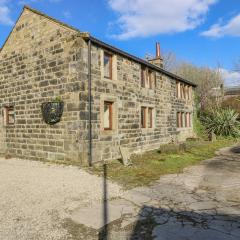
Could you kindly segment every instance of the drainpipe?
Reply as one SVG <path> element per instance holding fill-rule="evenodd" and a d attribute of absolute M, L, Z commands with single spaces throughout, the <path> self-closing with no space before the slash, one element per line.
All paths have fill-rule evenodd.
<path fill-rule="evenodd" d="M 92 164 L 92 95 L 91 97 L 92 93 L 91 88 L 92 88 L 91 69 L 91 48 L 92 46 L 91 39 L 88 39 L 88 94 L 89 112 L 89 120 L 88 118 L 89 125 L 88 134 L 89 138 L 89 142 L 88 157 L 89 165 L 91 168 Z"/>

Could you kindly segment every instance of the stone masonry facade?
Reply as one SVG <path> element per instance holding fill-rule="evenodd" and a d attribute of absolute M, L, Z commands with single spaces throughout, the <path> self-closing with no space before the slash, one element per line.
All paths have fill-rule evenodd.
<path fill-rule="evenodd" d="M 35 160 L 63 162 L 69 162 L 83 165 L 87 164 L 88 158 L 89 133 L 88 68 L 88 43 L 82 36 L 81 32 L 74 29 L 28 7 L 25 7 L 20 17 L 1 50 L 0 55 L 0 153 L 11 156 Z M 191 113 L 191 123 L 193 115 L 193 90 L 189 100 L 177 98 L 177 80 L 161 71 L 154 70 L 156 76 L 154 89 L 145 88 L 141 87 L 141 70 L 142 64 L 96 44 L 92 44 L 91 54 L 92 102 L 92 147 L 93 161 L 97 162 L 119 158 L 119 146 L 127 147 L 132 152 L 139 152 L 158 148 L 162 144 L 174 141 L 181 141 L 193 136 L 192 123 L 187 127 L 177 128 L 178 112 L 186 112 Z M 42 103 L 50 101 L 59 96 L 64 103 L 64 111 L 60 122 L 54 125 L 48 125 L 43 120 L 41 110 Z M 104 101 L 112 102 L 112 129 L 107 131 L 103 127 Z M 141 128 L 141 107 L 151 107 L 153 113 L 152 128 Z M 105 50 L 112 55 L 112 80 L 104 77 L 104 64 L 103 57 Z M 4 125 L 4 108 L 13 107 L 15 124 Z"/>

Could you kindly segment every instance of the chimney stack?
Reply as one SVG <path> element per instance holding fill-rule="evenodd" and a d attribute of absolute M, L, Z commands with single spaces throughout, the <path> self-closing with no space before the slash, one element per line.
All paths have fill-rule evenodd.
<path fill-rule="evenodd" d="M 161 56 L 160 45 L 160 43 L 158 42 L 156 42 L 156 57 L 153 59 L 147 59 L 149 63 L 150 63 L 157 66 L 158 67 L 163 68 L 163 60 Z"/>
<path fill-rule="evenodd" d="M 160 59 L 161 57 L 160 48 L 160 44 L 158 41 L 156 44 L 156 59 Z"/>

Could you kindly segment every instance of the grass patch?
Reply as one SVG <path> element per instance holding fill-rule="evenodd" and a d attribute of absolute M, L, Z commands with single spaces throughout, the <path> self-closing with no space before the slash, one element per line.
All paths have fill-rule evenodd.
<path fill-rule="evenodd" d="M 174 153 L 162 153 L 158 150 L 150 151 L 140 155 L 136 155 L 132 156 L 133 165 L 128 167 L 123 166 L 120 162 L 114 162 L 108 163 L 106 167 L 107 171 L 107 178 L 112 180 L 118 183 L 127 189 L 139 186 L 147 185 L 156 180 L 158 180 L 161 175 L 175 173 L 181 173 L 184 168 L 188 166 L 196 164 L 203 160 L 211 158 L 215 155 L 215 151 L 221 148 L 233 145 L 237 141 L 233 139 L 219 139 L 214 142 L 201 141 L 193 142 L 186 142 L 186 149 L 184 152 Z M 103 166 L 96 166 L 90 171 L 98 175 L 103 175 Z"/>

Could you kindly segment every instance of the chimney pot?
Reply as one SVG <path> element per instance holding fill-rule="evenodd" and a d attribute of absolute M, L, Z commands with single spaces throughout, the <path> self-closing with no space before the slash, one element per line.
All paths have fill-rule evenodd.
<path fill-rule="evenodd" d="M 160 48 L 160 44 L 158 41 L 156 44 L 156 59 L 160 59 L 161 57 Z"/>

